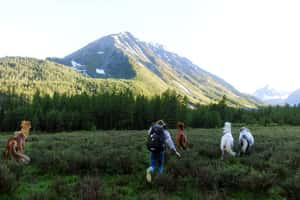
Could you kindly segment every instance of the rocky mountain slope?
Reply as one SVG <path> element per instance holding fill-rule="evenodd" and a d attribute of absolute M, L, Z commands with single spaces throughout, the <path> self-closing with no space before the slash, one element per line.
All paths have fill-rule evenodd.
<path fill-rule="evenodd" d="M 150 91 L 149 93 L 156 92 L 160 93 L 168 88 L 173 89 L 180 93 L 189 97 L 192 102 L 199 102 L 205 104 L 219 101 L 223 95 L 226 95 L 230 105 L 234 105 L 246 107 L 254 107 L 258 102 L 250 96 L 245 95 L 241 93 L 228 83 L 222 79 L 202 69 L 194 64 L 188 59 L 166 50 L 160 45 L 148 43 L 141 41 L 128 32 L 122 32 L 124 33 L 114 34 L 103 37 L 68 55 L 63 58 L 48 58 L 48 60 L 54 61 L 71 67 L 88 77 L 95 78 L 110 78 L 122 80 L 134 80 L 143 88 Z"/>

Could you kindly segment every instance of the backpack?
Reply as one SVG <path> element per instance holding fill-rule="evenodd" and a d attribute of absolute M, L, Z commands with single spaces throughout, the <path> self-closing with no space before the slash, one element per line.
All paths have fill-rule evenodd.
<path fill-rule="evenodd" d="M 154 153 L 159 153 L 165 150 L 165 139 L 163 127 L 162 127 L 158 125 L 153 125 L 151 129 L 151 131 L 149 135 L 148 136 L 147 146 L 148 150 Z"/>

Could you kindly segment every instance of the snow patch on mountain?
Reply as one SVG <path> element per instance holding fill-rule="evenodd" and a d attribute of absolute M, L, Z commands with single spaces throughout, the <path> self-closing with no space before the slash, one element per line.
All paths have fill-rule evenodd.
<path fill-rule="evenodd" d="M 262 100 L 266 100 L 279 99 L 284 99 L 288 97 L 288 95 L 281 96 L 279 95 L 275 95 L 273 96 L 265 94 L 262 96 Z"/>
<path fill-rule="evenodd" d="M 259 99 L 269 104 L 276 105 L 282 105 L 290 102 L 287 102 L 287 100 L 291 94 L 291 92 L 283 91 L 278 90 L 273 88 L 269 85 L 266 85 L 266 86 L 255 91 L 253 95 L 254 96 Z"/>
<path fill-rule="evenodd" d="M 74 68 L 85 66 L 81 64 L 76 62 L 77 61 L 71 60 L 71 63 L 73 67 L 76 67 Z"/>
<path fill-rule="evenodd" d="M 144 53 L 137 43 L 137 41 L 134 37 L 134 40 L 131 35 L 126 32 L 122 32 L 121 34 L 116 35 L 112 35 L 113 38 L 115 42 L 116 46 L 122 50 L 126 51 L 131 56 L 136 59 L 142 60 L 146 62 L 150 62 L 148 58 Z"/>
<path fill-rule="evenodd" d="M 277 90 L 273 88 L 269 85 L 266 85 L 266 86 L 255 91 L 253 95 L 263 101 L 278 99 L 285 99 L 289 96 L 291 92 L 289 92 Z"/>
<path fill-rule="evenodd" d="M 105 74 L 105 71 L 102 69 L 96 68 L 96 73 L 101 74 Z"/>
<path fill-rule="evenodd" d="M 74 69 L 79 72 L 83 74 L 84 75 L 89 77 L 89 76 L 85 68 L 83 67 L 86 65 L 83 65 L 73 60 L 70 61 L 70 62 Z"/>

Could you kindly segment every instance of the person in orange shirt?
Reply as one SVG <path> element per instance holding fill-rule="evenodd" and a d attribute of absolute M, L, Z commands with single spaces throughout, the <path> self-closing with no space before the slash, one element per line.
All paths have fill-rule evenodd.
<path fill-rule="evenodd" d="M 31 122 L 29 121 L 25 121 L 25 120 L 21 122 L 21 129 L 22 130 L 15 132 L 15 136 L 9 138 L 7 142 L 5 154 L 6 159 L 13 159 L 17 161 L 22 163 L 27 164 L 30 162 L 30 158 L 26 155 L 24 154 L 25 142 L 27 137 L 28 137 L 31 126 Z"/>
<path fill-rule="evenodd" d="M 186 136 L 184 130 L 184 123 L 182 122 L 178 122 L 177 127 L 176 140 L 176 144 L 177 148 L 181 148 L 186 149 L 188 145 L 187 137 Z"/>

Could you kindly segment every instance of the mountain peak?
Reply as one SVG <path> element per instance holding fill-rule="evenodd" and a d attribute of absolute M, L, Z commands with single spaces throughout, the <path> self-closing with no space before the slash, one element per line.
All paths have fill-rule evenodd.
<path fill-rule="evenodd" d="M 286 104 L 287 103 L 291 105 L 298 105 L 300 102 L 300 88 L 296 90 L 290 94 L 286 100 Z"/>
<path fill-rule="evenodd" d="M 141 41 L 137 38 L 131 33 L 127 31 L 123 31 L 125 32 L 121 32 L 109 35 L 111 37 L 115 39 L 117 38 L 121 40 L 126 40 Z"/>
<path fill-rule="evenodd" d="M 106 78 L 129 79 L 133 81 L 139 81 L 140 86 L 148 89 L 150 93 L 160 93 L 168 88 L 176 90 L 179 93 L 189 96 L 192 102 L 200 102 L 206 104 L 219 101 L 223 95 L 227 96 L 230 102 L 235 102 L 240 105 L 251 107 L 255 104 L 254 100 L 245 96 L 237 91 L 234 87 L 222 79 L 202 69 L 187 59 L 164 49 L 163 45 L 155 43 L 149 43 L 141 41 L 134 36 L 130 32 L 127 31 L 105 36 L 91 43 L 69 55 L 63 58 L 51 59 L 52 60 L 72 67 L 76 70 L 93 78 Z"/>
<path fill-rule="evenodd" d="M 114 38 L 114 37 L 123 38 L 131 38 L 131 39 L 135 38 L 130 32 L 126 31 L 122 32 L 121 32 L 109 35 L 110 36 Z"/>
<path fill-rule="evenodd" d="M 264 89 L 268 89 L 269 90 L 274 88 L 270 88 L 272 87 L 268 84 L 267 84 L 262 88 Z"/>
<path fill-rule="evenodd" d="M 267 103 L 274 104 L 282 104 L 284 103 L 286 98 L 289 96 L 290 92 L 283 91 L 275 89 L 268 84 L 262 88 L 256 90 L 253 95 L 254 96 L 263 101 Z"/>

